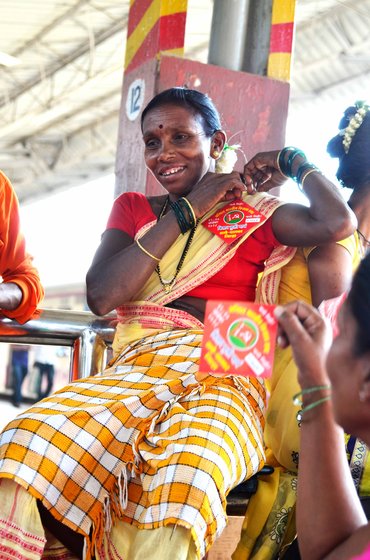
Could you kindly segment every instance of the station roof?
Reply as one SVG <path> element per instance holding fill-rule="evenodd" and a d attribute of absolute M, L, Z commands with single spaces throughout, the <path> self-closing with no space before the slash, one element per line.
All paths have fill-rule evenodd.
<path fill-rule="evenodd" d="M 11 0 L 2 0 L 0 7 L 0 52 L 14 57 L 14 65 L 0 57 L 0 168 L 11 178 L 21 202 L 43 196 L 49 192 L 70 187 L 112 172 L 114 168 L 129 4 L 128 0 Z M 354 84 L 365 92 L 370 92 L 370 0 L 296 0 L 296 26 L 292 72 L 290 106 L 302 110 L 314 104 L 329 103 L 353 90 Z M 213 0 L 189 0 L 185 44 L 185 58 L 207 62 L 213 4 Z"/>

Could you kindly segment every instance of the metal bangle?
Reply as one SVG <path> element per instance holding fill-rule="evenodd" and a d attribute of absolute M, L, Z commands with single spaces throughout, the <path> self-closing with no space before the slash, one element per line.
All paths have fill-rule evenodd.
<path fill-rule="evenodd" d="M 197 220 L 194 209 L 189 201 L 186 197 L 181 197 L 180 201 L 181 200 L 184 201 L 188 210 L 189 214 L 190 215 L 191 215 L 193 220 L 193 224 L 195 224 Z"/>
<path fill-rule="evenodd" d="M 189 220 L 187 220 L 185 215 L 182 209 L 180 199 L 178 200 L 180 201 L 170 203 L 171 207 L 171 208 L 175 214 L 181 233 L 184 234 L 188 231 L 193 227 Z M 189 215 L 189 219 L 191 217 L 190 213 Z"/>
<path fill-rule="evenodd" d="M 282 150 L 280 150 L 277 155 L 276 161 L 276 165 L 278 169 L 278 170 L 282 176 L 288 179 L 289 177 L 283 173 L 282 169 L 281 169 L 279 161 L 281 154 Z"/>
<path fill-rule="evenodd" d="M 143 247 L 138 239 L 136 241 L 137 246 L 141 249 L 142 253 L 143 252 L 152 259 L 156 261 L 156 262 L 160 262 L 161 259 L 155 256 L 148 251 Z"/>
<path fill-rule="evenodd" d="M 305 178 L 306 180 L 307 176 L 314 172 L 321 172 L 316 168 L 312 168 L 305 173 L 300 182 L 301 188 L 303 189 Z"/>

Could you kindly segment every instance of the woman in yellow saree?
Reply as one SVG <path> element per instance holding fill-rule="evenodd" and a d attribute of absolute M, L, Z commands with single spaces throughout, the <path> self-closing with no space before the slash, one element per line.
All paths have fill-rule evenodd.
<path fill-rule="evenodd" d="M 258 274 L 268 277 L 269 292 L 274 291 L 274 277 L 295 252 L 295 245 L 334 241 L 352 233 L 353 216 L 331 183 L 311 166 L 302 181 L 311 203 L 310 207 L 288 204 L 264 192 L 284 181 L 275 152 L 256 155 L 246 167 L 243 175 L 235 172 L 214 173 L 216 161 L 228 151 L 218 114 L 209 97 L 192 89 L 173 88 L 157 95 L 144 109 L 142 123 L 146 165 L 169 194 L 148 199 L 139 193 L 124 193 L 115 201 L 107 228 L 87 276 L 87 292 L 90 308 L 99 315 L 117 309 L 118 325 L 114 343 L 114 358 L 102 375 L 79 380 L 38 403 L 7 426 L 0 439 L 0 491 L 12 496 L 5 511 L 0 514 L 0 533 L 5 548 L 17 547 L 17 554 L 27 559 L 54 558 L 66 553 L 58 539 L 76 556 L 86 559 L 179 559 L 202 558 L 226 525 L 226 496 L 235 485 L 256 473 L 264 463 L 263 436 L 265 389 L 261 379 L 226 376 L 218 377 L 198 370 L 206 299 L 254 299 Z M 204 225 L 208 218 L 237 198 L 254 214 L 254 220 L 240 237 L 228 244 Z M 293 150 L 285 152 L 294 173 L 306 163 L 304 155 Z M 23 510 L 16 505 L 21 498 Z"/>
<path fill-rule="evenodd" d="M 297 249 L 295 255 L 282 270 L 278 296 L 278 303 L 284 305 L 296 299 L 314 305 L 333 321 L 330 316 L 334 313 L 334 320 L 338 310 L 338 302 L 324 300 L 338 296 L 349 288 L 353 274 L 370 245 L 370 167 L 369 152 L 370 130 L 370 106 L 360 101 L 347 108 L 339 123 L 339 132 L 329 141 L 327 150 L 330 155 L 340 159 L 336 177 L 342 185 L 352 190 L 348 203 L 357 217 L 358 227 L 352 236 L 332 246 L 329 254 L 328 247 L 310 247 Z M 268 464 L 276 466 L 272 476 L 261 478 L 257 493 L 250 500 L 240 542 L 232 560 L 270 560 L 284 556 L 284 551 L 295 536 L 295 510 L 300 444 L 300 425 L 297 421 L 298 408 L 293 405 L 293 396 L 300 391 L 296 366 L 291 348 L 276 348 L 273 374 L 270 380 L 269 390 L 271 394 L 266 413 L 266 423 L 264 432 Z M 367 446 L 359 438 L 345 434 L 346 450 L 354 484 L 360 497 L 370 497 L 370 454 Z M 347 274 L 347 281 L 342 273 L 343 285 L 327 286 L 334 280 L 332 259 L 343 262 L 341 266 Z M 326 310 L 331 309 L 330 315 Z"/>

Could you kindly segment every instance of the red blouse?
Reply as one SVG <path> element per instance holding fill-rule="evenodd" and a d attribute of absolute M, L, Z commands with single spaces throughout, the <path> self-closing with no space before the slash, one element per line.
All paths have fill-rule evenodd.
<path fill-rule="evenodd" d="M 212 299 L 248 301 L 254 301 L 258 274 L 263 271 L 265 261 L 270 255 L 272 251 L 279 243 L 273 234 L 271 220 L 267 219 L 264 223 L 247 238 L 245 242 L 240 245 L 232 259 L 218 272 L 203 284 L 188 292 L 187 295 L 207 300 Z M 118 229 L 123 231 L 133 238 L 142 226 L 157 219 L 145 195 L 137 192 L 122 193 L 115 201 L 107 225 L 107 229 Z"/>

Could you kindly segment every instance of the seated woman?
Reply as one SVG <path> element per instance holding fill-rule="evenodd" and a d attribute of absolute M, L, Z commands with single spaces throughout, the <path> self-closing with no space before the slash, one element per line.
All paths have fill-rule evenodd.
<path fill-rule="evenodd" d="M 282 348 L 291 345 L 299 374 L 300 392 L 296 399 L 300 398 L 301 444 L 298 478 L 297 518 L 298 540 L 302 560 L 367 560 L 370 556 L 370 526 L 363 511 L 351 474 L 343 442 L 343 430 L 356 435 L 366 444 L 370 446 L 370 254 L 360 264 L 354 277 L 351 290 L 339 313 L 338 320 L 339 332 L 330 347 L 330 330 L 318 311 L 303 302 L 293 302 L 275 310 L 280 326 L 280 341 Z"/>
<path fill-rule="evenodd" d="M 264 463 L 263 438 L 265 390 L 261 379 L 211 375 L 198 369 L 206 299 L 254 301 L 258 275 L 264 272 L 269 298 L 275 294 L 275 273 L 294 255 L 296 245 L 311 245 L 335 241 L 353 233 L 354 217 L 335 187 L 295 149 L 256 155 L 243 173 L 214 173 L 216 160 L 229 151 L 218 113 L 209 97 L 197 91 L 176 87 L 156 95 L 142 113 L 142 125 L 146 165 L 168 194 L 148 198 L 137 192 L 122 194 L 114 203 L 107 228 L 87 276 L 87 298 L 92 311 L 103 315 L 116 308 L 119 322 L 114 342 L 114 358 L 102 374 L 75 382 L 38 403 L 7 426 L 0 439 L 0 501 L 7 504 L 0 514 L 0 527 L 6 527 L 5 544 L 17 542 L 17 553 L 24 558 L 40 558 L 45 550 L 51 559 L 58 546 L 44 531 L 44 526 L 79 557 L 102 559 L 107 557 L 122 558 L 183 559 L 202 558 L 226 525 L 226 496 L 231 489 L 258 471 Z M 234 199 L 241 199 L 256 216 L 249 230 L 229 244 L 203 225 L 207 219 Z M 286 203 L 264 192 L 286 180 L 279 169 L 282 164 L 286 173 L 298 177 L 310 201 L 310 207 Z M 36 551 L 32 557 L 29 542 Z"/>

